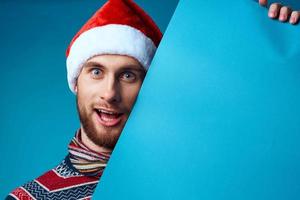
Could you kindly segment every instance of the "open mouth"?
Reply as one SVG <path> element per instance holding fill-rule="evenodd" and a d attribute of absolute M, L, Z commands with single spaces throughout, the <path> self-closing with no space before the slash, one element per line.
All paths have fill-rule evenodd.
<path fill-rule="evenodd" d="M 121 120 L 121 115 L 122 117 L 123 113 L 113 112 L 115 111 L 110 111 L 102 109 L 95 109 L 95 110 L 98 115 L 100 124 L 102 124 L 104 126 L 110 127 L 118 125 Z"/>

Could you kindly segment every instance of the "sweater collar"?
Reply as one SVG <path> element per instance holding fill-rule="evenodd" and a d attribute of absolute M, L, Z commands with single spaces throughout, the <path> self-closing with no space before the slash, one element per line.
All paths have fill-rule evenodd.
<path fill-rule="evenodd" d="M 96 152 L 90 149 L 82 142 L 80 128 L 76 133 L 69 145 L 68 148 L 70 161 L 72 164 L 74 168 L 75 168 L 81 173 L 87 176 L 93 176 L 100 177 L 102 174 L 105 168 L 110 157 L 110 153 Z"/>

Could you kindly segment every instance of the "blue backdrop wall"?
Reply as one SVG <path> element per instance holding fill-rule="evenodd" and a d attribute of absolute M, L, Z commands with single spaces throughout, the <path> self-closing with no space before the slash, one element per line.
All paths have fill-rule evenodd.
<path fill-rule="evenodd" d="M 36 1 L 32 0 L 24 1 L 10 1 L 0 1 L 0 46 L 1 73 L 0 84 L 1 97 L 0 102 L 0 122 L 1 126 L 0 143 L 1 160 L 0 167 L 0 199 L 16 187 L 32 179 L 58 164 L 65 157 L 67 150 L 67 146 L 78 127 L 78 122 L 75 104 L 75 98 L 68 88 L 66 79 L 65 58 L 65 51 L 71 39 L 87 19 L 103 4 L 105 0 L 73 1 L 62 0 Z M 156 1 L 136 0 L 154 19 L 158 24 L 162 31 L 164 31 L 170 19 L 177 4 L 178 0 L 164 0 L 163 4 Z"/>

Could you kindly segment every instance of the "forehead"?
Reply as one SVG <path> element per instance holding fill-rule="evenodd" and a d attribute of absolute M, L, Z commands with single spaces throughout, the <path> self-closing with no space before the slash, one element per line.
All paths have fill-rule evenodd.
<path fill-rule="evenodd" d="M 93 57 L 87 61 L 84 65 L 84 67 L 88 67 L 88 66 L 96 64 L 102 67 L 112 69 L 130 68 L 138 70 L 144 70 L 144 69 L 136 59 L 128 56 L 122 55 L 108 55 L 104 54 L 106 55 L 98 55 Z"/>

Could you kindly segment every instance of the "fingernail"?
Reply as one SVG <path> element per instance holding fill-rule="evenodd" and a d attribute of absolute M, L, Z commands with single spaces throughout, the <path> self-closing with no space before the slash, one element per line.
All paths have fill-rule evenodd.
<path fill-rule="evenodd" d="M 273 12 L 269 12 L 269 17 L 273 18 L 274 16 L 275 18 L 275 13 Z"/>
<path fill-rule="evenodd" d="M 281 14 L 279 19 L 282 21 L 286 20 L 287 16 L 288 15 L 283 14 L 282 16 Z"/>
<path fill-rule="evenodd" d="M 290 22 L 291 23 L 295 23 L 296 22 L 296 18 L 295 17 L 291 17 Z"/>

